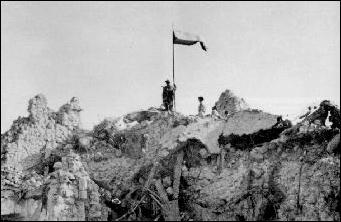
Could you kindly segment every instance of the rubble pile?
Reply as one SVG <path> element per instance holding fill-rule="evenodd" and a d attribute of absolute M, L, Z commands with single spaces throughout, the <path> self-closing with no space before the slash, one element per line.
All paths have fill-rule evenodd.
<path fill-rule="evenodd" d="M 228 89 L 220 96 L 217 108 L 222 114 L 226 109 L 230 114 L 226 119 L 214 119 L 209 116 L 203 118 L 182 115 L 176 112 L 172 115 L 155 108 L 133 112 L 118 118 L 106 119 L 94 127 L 92 131 L 81 130 L 80 126 L 78 98 L 74 98 L 56 112 L 51 111 L 47 106 L 46 98 L 40 94 L 29 102 L 29 117 L 19 118 L 8 132 L 2 135 L 1 148 L 1 218 L 11 220 L 114 220 L 118 221 L 147 220 L 161 221 L 226 220 L 340 220 L 340 109 L 326 100 L 320 106 L 303 117 L 295 125 L 274 115 L 257 110 L 247 109 L 243 100 L 236 97 Z"/>
<path fill-rule="evenodd" d="M 28 107 L 29 117 L 20 117 L 14 121 L 11 129 L 1 136 L 1 154 L 2 166 L 11 166 L 23 170 L 25 170 L 39 163 L 40 154 L 43 152 L 48 156 L 50 151 L 54 149 L 74 134 L 74 131 L 78 129 L 80 121 L 79 112 L 81 110 L 74 108 L 79 106 L 77 99 L 73 98 L 69 103 L 65 105 L 58 112 L 54 112 L 48 108 L 46 99 L 41 93 L 30 100 Z"/>
<path fill-rule="evenodd" d="M 102 123 L 94 127 L 95 136 L 91 138 L 91 143 L 90 148 L 87 153 L 81 155 L 83 161 L 87 163 L 88 171 L 93 177 L 96 180 L 106 184 L 114 190 L 118 190 L 119 193 L 124 191 L 116 184 L 129 184 L 137 172 L 144 166 L 152 164 L 158 156 L 164 155 L 160 149 L 160 138 L 176 125 L 181 126 L 188 123 L 187 117 L 177 114 L 170 116 L 162 112 L 153 110 L 142 111 L 140 116 L 138 112 L 128 117 L 132 121 L 138 121 L 132 117 L 135 116 L 140 122 L 138 125 L 118 130 L 115 125 L 118 122 L 106 120 L 104 124 Z M 97 132 L 101 132 L 101 136 L 97 136 Z M 140 117 L 142 116 L 146 117 L 146 119 Z"/>
<path fill-rule="evenodd" d="M 320 105 L 317 110 L 306 116 L 302 122 L 303 125 L 307 125 L 307 123 L 313 126 L 319 125 L 322 126 L 326 126 L 326 122 L 330 122 L 330 128 L 340 128 L 340 109 L 329 101 L 325 100 L 320 103 Z"/>
<path fill-rule="evenodd" d="M 52 151 L 62 144 L 74 135 L 79 127 L 80 121 L 79 112 L 80 110 L 77 98 L 74 98 L 57 112 L 52 111 L 47 105 L 47 101 L 44 95 L 40 94 L 29 100 L 28 111 L 29 117 L 20 117 L 14 121 L 10 129 L 5 133 L 1 135 L 1 176 L 6 175 L 7 179 L 2 180 L 1 183 L 7 185 L 1 187 L 1 192 L 9 193 L 17 190 L 17 188 L 22 186 L 22 182 L 19 178 L 28 174 L 37 167 L 39 168 L 44 159 L 48 158 Z M 6 204 L 2 204 L 7 201 L 12 201 L 10 196 L 6 194 L 6 198 L 2 196 L 1 201 L 2 205 L 1 212 L 6 211 Z"/>
<path fill-rule="evenodd" d="M 218 141 L 219 145 L 225 145 L 229 144 L 235 148 L 235 149 L 239 149 L 244 150 L 252 148 L 256 146 L 275 139 L 279 137 L 280 133 L 287 129 L 291 127 L 291 123 L 287 120 L 288 121 L 281 121 L 279 122 L 275 125 L 268 129 L 261 129 L 255 133 L 239 135 L 235 135 L 234 133 L 229 134 L 228 136 L 224 136 L 223 133 L 219 136 Z"/>
<path fill-rule="evenodd" d="M 71 151 L 69 154 L 63 157 L 61 162 L 54 162 L 54 171 L 48 174 L 44 187 L 47 193 L 43 193 L 42 197 L 47 199 L 45 205 L 41 207 L 46 209 L 41 214 L 46 214 L 48 220 L 100 220 L 107 219 L 105 215 L 106 211 L 102 211 L 102 207 L 100 203 L 100 196 L 98 191 L 98 187 L 90 178 L 84 167 L 80 161 L 80 157 Z"/>
<path fill-rule="evenodd" d="M 337 196 L 340 192 L 340 161 L 339 156 L 330 155 L 326 149 L 328 142 L 320 139 L 329 139 L 339 132 L 331 130 L 329 137 L 323 136 L 322 132 L 317 134 L 307 143 L 301 143 L 294 138 L 290 138 L 286 141 L 274 140 L 255 147 L 250 151 L 243 151 L 232 146 L 227 150 L 224 156 L 224 162 L 221 171 L 217 170 L 218 164 L 211 168 L 210 164 L 188 169 L 183 175 L 187 188 L 184 192 L 190 197 L 188 213 L 194 220 L 339 220 L 340 216 L 337 207 L 339 203 Z M 315 175 L 325 175 L 321 177 Z"/>
<path fill-rule="evenodd" d="M 250 108 L 249 107 L 247 103 L 245 102 L 243 98 L 240 98 L 234 95 L 234 93 L 230 90 L 227 89 L 221 94 L 218 100 L 215 104 L 216 108 L 220 115 L 225 115 L 225 111 L 228 111 L 228 113 L 234 113 L 242 110 L 246 110 Z"/>
<path fill-rule="evenodd" d="M 61 220 L 66 221 L 83 220 L 100 220 L 106 219 L 106 211 L 102 212 L 103 209 L 100 203 L 98 187 L 90 178 L 83 166 L 78 155 L 72 152 L 63 157 L 61 162 L 54 162 L 54 171 L 45 175 L 39 175 L 34 171 L 26 175 L 22 183 L 22 192 L 19 194 L 18 201 L 12 205 L 13 209 L 8 209 L 9 205 L 4 201 L 5 208 L 12 213 L 19 214 L 27 220 Z"/>

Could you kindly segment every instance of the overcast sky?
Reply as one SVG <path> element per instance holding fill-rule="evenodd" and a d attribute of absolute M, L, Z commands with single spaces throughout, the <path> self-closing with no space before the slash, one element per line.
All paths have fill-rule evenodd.
<path fill-rule="evenodd" d="M 55 110 L 74 96 L 78 96 L 83 109 L 82 116 L 83 126 L 88 129 L 107 116 L 119 116 L 128 112 L 160 105 L 162 85 L 167 78 L 172 79 L 172 23 L 177 29 L 202 35 L 207 40 L 208 52 L 204 52 L 199 45 L 191 46 L 175 45 L 175 80 L 178 87 L 176 98 L 177 111 L 187 114 L 195 114 L 197 110 L 197 96 L 204 96 L 208 111 L 212 107 L 222 91 L 228 88 L 243 98 L 253 107 L 277 114 L 292 114 L 303 109 L 305 104 L 323 99 L 330 99 L 339 104 L 340 98 L 340 2 L 335 2 L 153 2 L 1 2 L 1 132 L 5 132 L 18 116 L 27 116 L 28 99 L 39 93 L 45 94 L 48 100 L 48 105 Z"/>

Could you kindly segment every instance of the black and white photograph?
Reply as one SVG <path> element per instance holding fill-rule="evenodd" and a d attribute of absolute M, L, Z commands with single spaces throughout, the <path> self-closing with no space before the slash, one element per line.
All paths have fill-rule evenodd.
<path fill-rule="evenodd" d="M 1 221 L 340 221 L 340 1 L 1 1 Z"/>

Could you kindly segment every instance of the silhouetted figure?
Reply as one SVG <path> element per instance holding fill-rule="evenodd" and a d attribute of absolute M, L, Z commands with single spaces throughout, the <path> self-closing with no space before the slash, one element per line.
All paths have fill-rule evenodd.
<path fill-rule="evenodd" d="M 214 120 L 221 119 L 221 117 L 217 110 L 216 106 L 213 106 L 212 109 L 211 116 Z"/>
<path fill-rule="evenodd" d="M 201 96 L 199 97 L 198 98 L 199 103 L 198 110 L 198 116 L 202 118 L 204 117 L 204 113 L 206 112 L 206 109 L 203 103 L 204 98 Z"/>
<path fill-rule="evenodd" d="M 172 87 L 170 84 L 170 81 L 168 80 L 166 80 L 166 86 L 163 87 L 163 91 L 162 95 L 163 99 L 163 104 L 166 112 L 167 111 L 173 111 L 173 103 L 175 94 L 176 86 L 174 83 Z"/>

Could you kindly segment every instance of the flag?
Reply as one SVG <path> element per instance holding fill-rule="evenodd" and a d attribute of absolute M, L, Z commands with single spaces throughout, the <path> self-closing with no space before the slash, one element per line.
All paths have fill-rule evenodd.
<path fill-rule="evenodd" d="M 189 45 L 193 45 L 199 42 L 201 46 L 201 48 L 205 51 L 207 51 L 207 48 L 203 39 L 203 38 L 198 35 L 193 34 L 185 32 L 177 31 L 173 31 L 173 44 Z"/>

